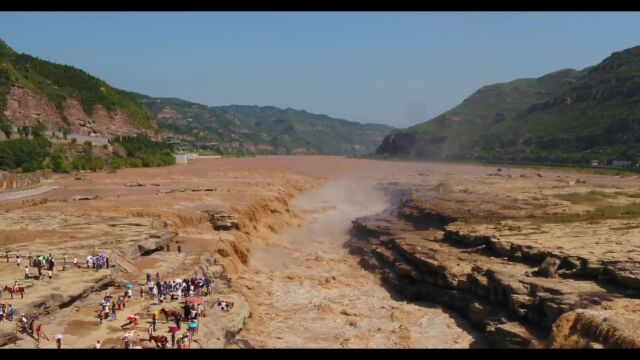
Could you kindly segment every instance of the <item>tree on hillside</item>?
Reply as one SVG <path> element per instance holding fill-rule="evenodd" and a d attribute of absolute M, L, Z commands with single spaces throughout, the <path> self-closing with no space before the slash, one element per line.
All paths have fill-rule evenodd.
<path fill-rule="evenodd" d="M 23 126 L 18 128 L 18 132 L 20 136 L 24 138 L 28 138 L 31 132 L 31 128 L 28 126 Z"/>
<path fill-rule="evenodd" d="M 62 148 L 57 148 L 53 153 L 51 159 L 52 168 L 54 172 L 61 173 L 66 173 L 70 172 L 71 168 L 70 164 L 66 162 Z"/>
<path fill-rule="evenodd" d="M 7 139 L 10 139 L 11 137 L 12 132 L 12 128 L 11 124 L 7 121 L 0 121 L 0 131 L 2 131 L 5 135 Z"/>
<path fill-rule="evenodd" d="M 83 153 L 88 156 L 90 157 L 93 153 L 93 145 L 91 141 L 85 141 L 83 144 Z"/>
<path fill-rule="evenodd" d="M 33 137 L 42 137 L 44 136 L 47 129 L 45 125 L 43 124 L 41 120 L 38 120 L 36 124 L 36 125 L 31 128 L 31 133 Z"/>

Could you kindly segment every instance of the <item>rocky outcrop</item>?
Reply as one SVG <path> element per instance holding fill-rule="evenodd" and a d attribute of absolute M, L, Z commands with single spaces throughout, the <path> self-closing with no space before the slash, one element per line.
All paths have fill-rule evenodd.
<path fill-rule="evenodd" d="M 70 282 L 63 280 L 58 281 L 65 281 L 64 291 L 60 291 L 60 285 L 55 283 L 38 283 L 36 288 L 33 282 L 37 280 L 24 281 L 25 290 L 25 298 L 19 306 L 19 311 L 26 314 L 37 313 L 41 315 L 45 315 L 60 309 L 67 308 L 77 301 L 86 297 L 91 293 L 103 290 L 113 284 L 113 276 L 110 271 L 105 270 L 101 272 L 89 272 L 83 281 L 76 281 Z M 22 340 L 21 336 L 16 335 L 13 325 L 9 328 L 5 327 L 0 331 L 0 347 L 4 347 Z M 70 275 L 56 275 L 56 276 L 65 278 Z M 18 314 L 16 314 L 16 320 L 18 320 Z"/>
<path fill-rule="evenodd" d="M 15 126 L 34 126 L 39 119 L 52 131 L 61 131 L 66 128 L 70 129 L 73 134 L 109 136 L 118 135 L 129 135 L 141 132 L 127 115 L 118 110 L 110 112 L 101 106 L 97 105 L 91 114 L 86 114 L 77 100 L 68 98 L 65 102 L 62 114 L 46 96 L 36 93 L 22 86 L 12 85 L 7 98 L 5 114 Z"/>
<path fill-rule="evenodd" d="M 594 311 L 601 316 L 599 310 L 618 300 L 636 296 L 638 263 L 632 262 L 622 263 L 600 260 L 598 266 L 583 259 L 536 247 L 511 244 L 498 238 L 449 230 L 448 225 L 457 220 L 449 214 L 438 214 L 431 204 L 404 199 L 397 208 L 375 215 L 353 220 L 353 235 L 348 244 L 351 252 L 360 256 L 362 266 L 380 275 L 384 282 L 411 300 L 424 300 L 439 303 L 464 315 L 476 327 L 484 332 L 489 343 L 496 347 L 540 347 L 549 345 L 547 340 L 555 323 L 564 314 L 575 313 L 584 318 L 586 310 Z M 615 346 L 619 343 L 604 339 L 596 336 L 604 346 Z M 629 317 L 640 322 L 640 317 L 634 314 Z M 639 303 L 633 305 L 640 309 Z"/>
<path fill-rule="evenodd" d="M 236 216 L 220 210 L 210 210 L 205 212 L 209 216 L 209 220 L 213 227 L 217 231 L 221 231 L 238 230 L 239 226 L 238 221 Z"/>
<path fill-rule="evenodd" d="M 73 201 L 79 201 L 94 200 L 98 199 L 98 196 L 96 195 L 86 196 L 88 195 L 75 195 L 68 200 Z"/>
<path fill-rule="evenodd" d="M 159 195 L 175 193 L 196 192 L 209 192 L 216 191 L 216 188 L 208 188 L 204 187 L 206 188 L 187 188 L 179 189 L 159 190 L 155 195 Z M 158 186 L 153 184 L 152 184 L 152 186 Z"/>

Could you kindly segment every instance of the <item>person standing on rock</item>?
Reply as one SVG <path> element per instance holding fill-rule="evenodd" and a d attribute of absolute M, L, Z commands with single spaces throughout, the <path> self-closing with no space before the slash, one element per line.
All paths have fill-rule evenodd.
<path fill-rule="evenodd" d="M 56 338 L 56 345 L 57 349 L 61 349 L 62 345 L 62 341 L 61 337 L 57 337 L 59 338 Z"/>
<path fill-rule="evenodd" d="M 177 250 L 180 255 L 182 249 L 180 244 L 178 245 L 177 246 Z"/>
<path fill-rule="evenodd" d="M 115 301 L 112 301 L 112 306 L 110 312 L 111 310 L 111 320 L 115 321 L 116 319 L 117 321 L 116 314 L 116 305 Z"/>
<path fill-rule="evenodd" d="M 35 321 L 34 316 L 29 315 L 28 329 L 30 337 L 35 335 L 34 330 L 34 325 Z"/>
<path fill-rule="evenodd" d="M 29 270 L 29 266 L 25 266 L 24 273 L 24 277 L 25 279 L 29 279 L 30 277 Z"/>
<path fill-rule="evenodd" d="M 157 317 L 157 312 L 154 312 L 152 315 L 152 327 L 154 332 L 156 331 Z"/>
<path fill-rule="evenodd" d="M 52 271 L 50 270 L 48 270 L 48 276 L 51 281 L 52 278 Z"/>
<path fill-rule="evenodd" d="M 78 261 L 77 256 L 74 256 L 73 261 L 74 267 L 77 268 L 78 268 Z"/>
<path fill-rule="evenodd" d="M 144 296 L 144 286 L 141 285 L 140 288 L 140 298 L 143 298 Z"/>
<path fill-rule="evenodd" d="M 109 257 L 106 257 L 105 264 L 106 262 L 106 268 L 109 269 Z"/>
<path fill-rule="evenodd" d="M 66 252 L 63 256 L 63 266 L 66 266 L 67 264 L 67 256 Z"/>
<path fill-rule="evenodd" d="M 174 318 L 175 318 L 176 326 L 177 326 L 179 330 L 180 328 L 182 317 L 182 315 L 180 314 L 176 314 Z"/>
<path fill-rule="evenodd" d="M 20 267 L 21 259 L 19 255 L 17 255 L 16 260 L 16 264 L 18 268 Z"/>
<path fill-rule="evenodd" d="M 33 259 L 33 257 L 30 251 L 28 257 L 29 266 L 31 266 Z"/>
<path fill-rule="evenodd" d="M 39 345 L 40 338 L 46 338 L 44 339 L 49 340 L 48 336 L 44 332 L 42 328 L 42 324 L 38 324 L 36 327 L 35 332 L 36 330 L 36 340 Z"/>
<path fill-rule="evenodd" d="M 96 349 L 100 349 L 101 347 L 100 339 L 99 341 L 98 339 L 94 347 Z"/>
<path fill-rule="evenodd" d="M 190 312 L 190 308 L 189 303 L 185 301 L 185 303 L 183 307 L 184 318 L 187 319 L 189 318 Z"/>
<path fill-rule="evenodd" d="M 9 251 L 5 251 L 6 255 L 6 263 L 9 263 Z"/>

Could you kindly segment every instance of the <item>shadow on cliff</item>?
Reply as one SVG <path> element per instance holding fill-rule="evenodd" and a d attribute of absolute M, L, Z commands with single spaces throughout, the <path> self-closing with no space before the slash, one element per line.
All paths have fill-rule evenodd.
<path fill-rule="evenodd" d="M 422 307 L 441 310 L 452 318 L 458 327 L 466 331 L 472 336 L 473 340 L 469 345 L 470 348 L 489 348 L 488 342 L 482 333 L 474 329 L 472 325 L 465 319 L 461 316 L 457 314 L 454 310 L 448 309 L 435 303 L 422 300 L 413 300 L 402 294 L 391 284 L 387 283 L 380 275 L 380 271 L 384 271 L 387 269 L 381 269 L 378 263 L 374 264 L 369 261 L 367 256 L 363 256 L 368 251 L 367 247 L 367 243 L 359 238 L 362 234 L 352 228 L 349 232 L 350 238 L 342 246 L 352 255 L 359 257 L 358 264 L 365 270 L 375 275 L 379 279 L 381 287 L 386 290 L 394 301 L 403 302 Z"/>

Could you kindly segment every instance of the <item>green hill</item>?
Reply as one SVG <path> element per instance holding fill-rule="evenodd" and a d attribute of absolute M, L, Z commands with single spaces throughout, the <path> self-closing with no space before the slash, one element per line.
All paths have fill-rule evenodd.
<path fill-rule="evenodd" d="M 118 110 L 125 114 L 130 124 L 134 127 L 142 129 L 152 129 L 156 127 L 155 121 L 149 112 L 138 102 L 136 98 L 125 92 L 112 87 L 103 81 L 83 71 L 67 65 L 62 65 L 47 61 L 25 54 L 16 53 L 7 44 L 0 40 L 0 110 L 0 114 L 6 110 L 8 97 L 13 84 L 27 89 L 36 94 L 44 96 L 54 105 L 58 113 L 65 123 L 70 122 L 65 113 L 65 102 L 68 98 L 77 100 L 86 114 L 90 116 L 94 113 L 95 106 L 101 105 L 108 113 Z M 43 118 L 44 123 L 48 124 L 49 119 Z"/>
<path fill-rule="evenodd" d="M 584 163 L 591 159 L 611 160 L 616 159 L 638 161 L 640 157 L 640 46 L 614 53 L 599 64 L 581 71 L 563 70 L 534 79 L 524 79 L 483 87 L 453 109 L 427 122 L 389 134 L 378 149 L 376 153 L 435 159 L 458 159 L 571 163 Z"/>
<path fill-rule="evenodd" d="M 273 153 L 284 154 L 295 153 L 334 154 L 345 155 L 370 153 L 374 150 L 386 134 L 392 130 L 390 126 L 373 124 L 363 124 L 293 109 L 282 109 L 270 106 L 252 106 L 236 105 L 211 107 L 174 98 L 154 98 L 135 94 L 158 119 L 162 127 L 168 131 L 189 137 L 196 141 L 224 143 L 228 145 L 235 142 L 239 147 L 262 153 Z"/>

